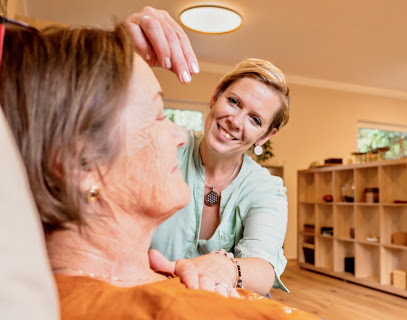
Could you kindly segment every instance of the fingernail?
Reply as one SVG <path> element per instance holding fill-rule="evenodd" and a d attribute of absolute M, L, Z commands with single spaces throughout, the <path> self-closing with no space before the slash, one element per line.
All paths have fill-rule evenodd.
<path fill-rule="evenodd" d="M 164 61 L 165 65 L 165 68 L 170 69 L 171 69 L 172 65 L 171 60 L 169 57 L 166 57 Z"/>
<path fill-rule="evenodd" d="M 199 69 L 198 65 L 194 62 L 191 63 L 191 68 L 194 74 L 195 73 L 199 73 Z"/>
<path fill-rule="evenodd" d="M 182 74 L 182 78 L 183 82 L 188 83 L 191 81 L 191 76 L 185 71 L 183 71 Z"/>
<path fill-rule="evenodd" d="M 151 56 L 148 52 L 145 57 L 145 58 L 148 62 L 151 58 Z"/>

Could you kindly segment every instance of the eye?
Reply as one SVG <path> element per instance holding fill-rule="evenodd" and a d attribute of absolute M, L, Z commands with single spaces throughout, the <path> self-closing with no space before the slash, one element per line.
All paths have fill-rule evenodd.
<path fill-rule="evenodd" d="M 229 97 L 227 98 L 230 103 L 234 105 L 238 105 L 238 100 L 232 97 Z"/>
<path fill-rule="evenodd" d="M 251 117 L 253 123 L 257 126 L 261 126 L 262 125 L 261 121 L 258 117 L 254 116 Z"/>

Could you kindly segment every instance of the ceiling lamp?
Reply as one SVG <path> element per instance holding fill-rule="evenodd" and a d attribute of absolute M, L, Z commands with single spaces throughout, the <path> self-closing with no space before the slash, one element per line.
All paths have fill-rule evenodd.
<path fill-rule="evenodd" d="M 190 8 L 183 11 L 180 15 L 180 22 L 187 28 L 191 30 L 203 33 L 216 34 L 228 33 L 237 29 L 242 25 L 242 17 L 236 12 L 227 8 L 216 6 L 204 5 Z"/>

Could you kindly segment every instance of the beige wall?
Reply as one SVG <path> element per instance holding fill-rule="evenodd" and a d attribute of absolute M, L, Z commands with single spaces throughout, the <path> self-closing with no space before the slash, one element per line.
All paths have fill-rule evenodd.
<path fill-rule="evenodd" d="M 284 166 L 285 185 L 288 189 L 289 209 L 289 220 L 285 248 L 287 258 L 297 258 L 297 240 L 296 232 L 297 220 L 297 208 L 296 204 L 297 192 L 296 174 L 298 170 L 307 168 L 311 162 L 316 161 L 323 163 L 324 159 L 332 157 L 340 157 L 345 160 L 352 158 L 350 153 L 357 150 L 357 120 L 388 123 L 402 125 L 407 125 L 407 100 L 401 100 L 381 97 L 375 95 L 361 94 L 290 84 L 292 96 L 291 118 L 287 126 L 272 139 L 273 152 L 277 155 L 271 163 Z M 221 76 L 217 74 L 203 72 L 193 78 L 192 85 L 180 85 L 175 76 L 162 70 L 154 70 L 167 98 L 203 102 L 208 102 Z"/>

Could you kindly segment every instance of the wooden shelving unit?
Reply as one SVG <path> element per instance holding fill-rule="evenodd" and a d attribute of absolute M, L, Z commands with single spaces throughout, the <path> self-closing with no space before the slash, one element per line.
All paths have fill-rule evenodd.
<path fill-rule="evenodd" d="M 407 159 L 401 159 L 350 165 L 337 165 L 298 171 L 298 261 L 301 267 L 402 296 L 407 298 L 407 291 L 393 286 L 391 282 L 391 274 L 393 270 L 400 269 L 407 270 L 407 246 L 391 244 L 391 236 L 393 232 L 407 231 L 407 204 L 393 202 L 397 200 L 407 201 Z M 347 181 L 354 181 L 354 202 L 346 202 L 342 194 L 342 188 Z M 366 203 L 365 198 L 365 188 L 379 188 L 379 203 Z M 354 273 L 345 271 L 345 258 L 354 258 Z M 333 227 L 333 236 L 321 235 L 321 227 Z M 314 225 L 314 232 L 304 232 L 304 225 Z M 323 202 L 324 195 L 333 195 L 333 202 Z M 372 242 L 371 238 L 379 238 L 378 242 Z"/>

